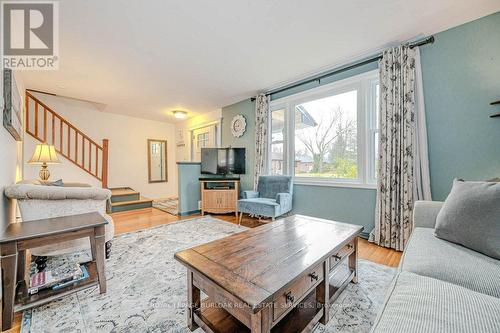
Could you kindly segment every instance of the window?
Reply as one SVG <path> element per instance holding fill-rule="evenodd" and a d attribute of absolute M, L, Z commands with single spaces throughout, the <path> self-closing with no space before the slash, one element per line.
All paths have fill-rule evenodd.
<path fill-rule="evenodd" d="M 284 155 L 284 141 L 285 109 L 283 108 L 278 108 L 271 113 L 272 117 L 271 121 L 272 125 L 270 148 L 270 170 L 272 175 L 283 175 Z"/>
<path fill-rule="evenodd" d="M 206 133 L 202 133 L 197 135 L 197 146 L 201 148 L 209 146 L 206 144 L 208 143 L 210 138 L 209 139 L 209 134 L 207 131 Z"/>
<path fill-rule="evenodd" d="M 271 102 L 271 135 L 269 153 L 269 174 L 294 174 L 296 183 L 327 185 L 367 186 L 372 188 L 376 181 L 376 160 L 378 140 L 378 113 L 379 87 L 377 70 L 283 98 Z"/>

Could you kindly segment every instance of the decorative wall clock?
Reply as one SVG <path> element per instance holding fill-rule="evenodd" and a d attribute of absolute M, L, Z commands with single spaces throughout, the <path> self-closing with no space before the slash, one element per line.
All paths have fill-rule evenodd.
<path fill-rule="evenodd" d="M 241 137 L 244 133 L 246 129 L 246 121 L 244 116 L 242 115 L 237 115 L 232 119 L 231 126 L 231 131 L 233 136 L 236 137 Z"/>

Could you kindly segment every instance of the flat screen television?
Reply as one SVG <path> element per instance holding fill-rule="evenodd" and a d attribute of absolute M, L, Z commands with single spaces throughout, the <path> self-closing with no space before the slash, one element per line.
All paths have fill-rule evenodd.
<path fill-rule="evenodd" d="M 246 152 L 245 148 L 201 148 L 201 173 L 204 174 L 220 175 L 235 174 L 245 174 L 245 158 Z"/>

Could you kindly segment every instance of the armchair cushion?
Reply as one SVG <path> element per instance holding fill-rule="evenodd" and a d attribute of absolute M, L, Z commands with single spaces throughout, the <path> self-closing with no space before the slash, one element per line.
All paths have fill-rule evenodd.
<path fill-rule="evenodd" d="M 276 197 L 276 202 L 281 206 L 282 210 L 288 211 L 286 210 L 291 210 L 292 206 L 292 195 L 289 193 L 278 193 Z"/>
<path fill-rule="evenodd" d="M 243 191 L 243 199 L 245 199 L 258 198 L 259 196 L 259 192 L 255 191 Z"/>
<path fill-rule="evenodd" d="M 275 218 L 288 212 L 292 209 L 292 195 L 293 189 L 292 178 L 289 176 L 260 176 L 258 182 L 257 191 L 243 191 L 243 199 L 238 201 L 238 209 L 240 212 L 262 216 Z"/>
<path fill-rule="evenodd" d="M 242 199 L 238 201 L 238 210 L 245 213 L 258 215 L 261 216 L 274 217 L 279 216 L 280 206 L 275 199 L 261 198 L 253 198 L 249 199 Z"/>
<path fill-rule="evenodd" d="M 292 179 L 290 176 L 259 176 L 258 187 L 257 189 L 259 193 L 259 197 L 272 199 L 276 199 L 277 193 L 292 193 L 293 190 Z"/>

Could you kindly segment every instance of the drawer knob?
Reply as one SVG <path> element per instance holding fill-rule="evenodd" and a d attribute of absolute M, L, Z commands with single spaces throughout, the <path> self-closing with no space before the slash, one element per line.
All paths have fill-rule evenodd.
<path fill-rule="evenodd" d="M 313 280 L 318 281 L 319 277 L 316 273 L 317 272 L 313 272 L 309 274 L 309 275 L 311 279 L 311 283 Z"/>
<path fill-rule="evenodd" d="M 285 293 L 286 303 L 293 303 L 294 301 L 294 295 L 293 297 L 290 290 L 288 293 L 287 291 L 286 295 Z"/>
<path fill-rule="evenodd" d="M 341 260 L 341 257 L 338 255 L 337 255 L 332 256 L 336 259 L 334 260 L 337 261 Z"/>
<path fill-rule="evenodd" d="M 348 249 L 352 249 L 353 247 L 353 245 L 352 244 L 348 244 L 347 247 Z"/>

